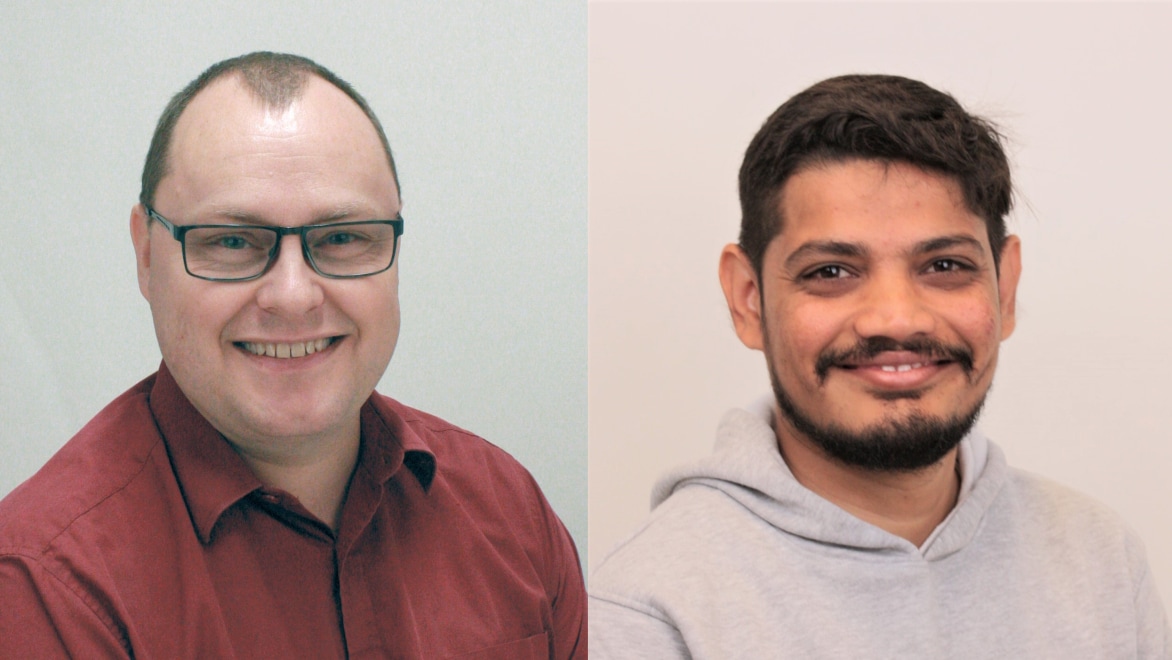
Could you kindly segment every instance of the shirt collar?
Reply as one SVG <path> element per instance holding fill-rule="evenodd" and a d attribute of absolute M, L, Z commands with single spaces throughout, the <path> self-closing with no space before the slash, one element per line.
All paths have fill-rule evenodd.
<path fill-rule="evenodd" d="M 402 406 L 391 399 L 374 392 L 361 409 L 361 424 L 362 442 L 358 469 L 367 470 L 378 483 L 386 483 L 403 465 L 411 472 L 426 492 L 434 479 L 436 468 L 435 456 L 421 435 L 408 424 L 401 413 Z"/>
<path fill-rule="evenodd" d="M 181 390 L 164 363 L 160 367 L 150 394 L 150 409 L 166 446 L 179 486 L 196 530 L 203 544 L 210 543 L 215 525 L 225 511 L 245 497 L 264 486 L 228 442 L 194 407 Z M 410 427 L 396 409 L 399 404 L 374 392 L 361 409 L 361 449 L 356 470 L 364 470 L 379 484 L 384 483 L 405 465 L 425 490 L 431 485 L 436 469 L 435 458 L 423 438 Z"/>

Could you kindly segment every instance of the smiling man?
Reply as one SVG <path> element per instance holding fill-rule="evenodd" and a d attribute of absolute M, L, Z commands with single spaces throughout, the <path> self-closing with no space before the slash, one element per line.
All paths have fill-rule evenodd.
<path fill-rule="evenodd" d="M 473 435 L 372 391 L 391 359 L 399 331 L 398 262 L 403 225 L 397 176 L 386 137 L 366 102 L 347 84 L 309 60 L 287 54 L 256 53 L 215 64 L 172 100 L 159 122 L 144 168 L 142 193 L 129 219 L 141 291 L 150 304 L 163 360 L 160 370 L 107 406 L 38 473 L 0 504 L 0 657 L 393 657 L 586 658 L 584 591 L 574 544 L 528 473 L 504 452 Z"/>
<path fill-rule="evenodd" d="M 1013 332 L 1022 248 L 1004 226 L 1012 198 L 1008 163 L 996 131 L 945 94 L 905 77 L 858 75 L 825 80 L 790 99 L 769 118 L 747 149 L 740 175 L 741 239 L 721 254 L 719 274 L 736 332 L 746 346 L 764 352 L 774 391 L 767 402 L 725 416 L 711 457 L 668 473 L 656 486 L 651 519 L 600 563 L 591 580 L 591 643 L 597 658 L 1172 658 L 1172 640 L 1139 540 L 1103 507 L 1055 484 L 1007 467 L 1002 452 L 973 428 L 993 379 L 1000 343 Z"/>

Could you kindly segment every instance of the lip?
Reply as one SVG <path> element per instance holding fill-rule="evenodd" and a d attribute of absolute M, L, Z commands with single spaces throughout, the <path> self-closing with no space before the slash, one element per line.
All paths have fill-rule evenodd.
<path fill-rule="evenodd" d="M 839 365 L 835 368 L 842 373 L 863 380 L 876 389 L 892 391 L 921 389 L 929 385 L 932 380 L 942 373 L 958 365 L 955 361 L 935 359 L 914 353 L 906 352 L 885 352 L 871 359 L 852 364 Z"/>

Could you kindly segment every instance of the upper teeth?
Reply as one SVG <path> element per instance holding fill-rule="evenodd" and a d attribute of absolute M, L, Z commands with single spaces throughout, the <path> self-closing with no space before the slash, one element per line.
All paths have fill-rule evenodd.
<path fill-rule="evenodd" d="M 917 363 L 894 365 L 881 365 L 880 369 L 886 372 L 905 372 L 915 368 L 919 368 L 924 366 L 924 364 L 917 362 Z"/>
<path fill-rule="evenodd" d="M 322 350 L 334 342 L 333 337 L 309 341 L 293 343 L 266 343 L 242 342 L 244 348 L 255 355 L 282 358 L 293 358 L 302 357 Z"/>

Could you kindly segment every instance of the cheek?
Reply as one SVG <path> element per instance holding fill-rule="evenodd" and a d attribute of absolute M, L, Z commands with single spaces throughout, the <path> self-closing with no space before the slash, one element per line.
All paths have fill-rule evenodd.
<path fill-rule="evenodd" d="M 835 306 L 814 301 L 798 305 L 774 305 L 772 311 L 767 317 L 769 321 L 767 331 L 775 361 L 782 360 L 791 367 L 798 366 L 810 370 L 820 354 L 828 348 L 842 342 L 837 341 L 846 323 L 846 315 Z"/>
<path fill-rule="evenodd" d="M 979 354 L 995 353 L 996 348 L 1000 341 L 1000 314 L 995 299 L 984 298 L 965 305 L 955 306 L 949 313 L 950 323 L 964 342 Z"/>
<path fill-rule="evenodd" d="M 385 321 L 387 325 L 386 332 L 389 336 L 392 351 L 397 340 L 401 325 L 401 313 L 397 295 L 391 301 L 389 305 L 389 312 Z"/>
<path fill-rule="evenodd" d="M 380 343 L 389 342 L 391 351 L 397 339 L 401 322 L 401 313 L 398 295 L 398 284 L 397 275 L 384 282 L 379 283 L 366 292 L 364 299 L 370 302 L 362 307 L 362 320 L 371 334 L 379 338 Z"/>
<path fill-rule="evenodd" d="M 176 353 L 191 353 L 206 352 L 209 347 L 219 346 L 232 318 L 246 306 L 247 293 L 231 285 L 207 283 L 192 278 L 183 273 L 183 279 L 166 281 L 152 278 L 151 308 L 161 348 L 173 358 L 182 357 Z"/>
<path fill-rule="evenodd" d="M 383 306 L 389 327 L 389 331 L 397 335 L 400 323 L 401 312 L 398 294 L 398 283 L 397 268 L 392 270 L 392 274 L 382 295 L 384 303 Z"/>

